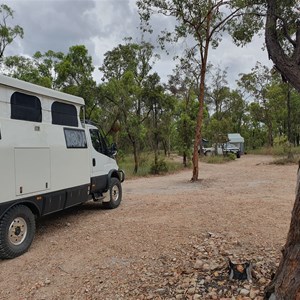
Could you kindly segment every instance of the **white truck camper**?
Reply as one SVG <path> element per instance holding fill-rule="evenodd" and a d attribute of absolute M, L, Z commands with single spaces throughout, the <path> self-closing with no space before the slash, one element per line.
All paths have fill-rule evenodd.
<path fill-rule="evenodd" d="M 108 147 L 103 134 L 94 126 L 80 121 L 80 111 L 84 106 L 84 99 L 1 75 L 0 75 L 0 258 L 14 258 L 26 252 L 32 243 L 35 233 L 35 218 L 39 217 L 83 203 L 89 200 L 101 201 L 104 207 L 113 209 L 119 206 L 122 198 L 122 189 L 121 184 L 124 180 L 124 172 L 119 169 L 114 157 L 116 151 L 115 147 Z"/>

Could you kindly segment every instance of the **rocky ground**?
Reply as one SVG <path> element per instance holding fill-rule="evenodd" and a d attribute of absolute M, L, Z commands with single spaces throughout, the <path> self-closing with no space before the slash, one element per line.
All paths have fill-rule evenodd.
<path fill-rule="evenodd" d="M 297 169 L 297 165 L 278 166 L 270 163 L 273 157 L 244 155 L 240 159 L 221 165 L 200 164 L 200 182 L 190 183 L 191 169 L 167 176 L 143 178 L 125 181 L 123 185 L 123 202 L 117 210 L 104 210 L 96 203 L 89 203 L 73 209 L 41 219 L 37 222 L 37 234 L 29 251 L 17 259 L 0 261 L 0 299 L 179 299 L 262 299 L 263 292 L 278 264 L 289 225 L 293 203 Z M 230 280 L 228 272 L 228 259 L 236 263 L 250 262 L 252 267 L 251 280 Z"/>

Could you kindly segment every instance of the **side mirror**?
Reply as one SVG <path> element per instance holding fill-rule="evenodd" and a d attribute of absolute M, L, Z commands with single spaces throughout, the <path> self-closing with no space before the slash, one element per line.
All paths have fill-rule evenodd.
<path fill-rule="evenodd" d="M 116 156 L 117 152 L 117 147 L 115 143 L 113 143 L 110 148 L 111 155 L 114 157 Z"/>

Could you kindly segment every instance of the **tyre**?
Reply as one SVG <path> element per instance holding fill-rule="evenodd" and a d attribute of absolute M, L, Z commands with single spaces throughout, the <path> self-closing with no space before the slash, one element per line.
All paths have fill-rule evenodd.
<path fill-rule="evenodd" d="M 35 218 L 31 210 L 27 206 L 23 205 L 16 205 L 6 212 L 0 221 L 0 258 L 8 259 L 16 257 L 21 255 L 26 252 L 29 248 L 33 240 L 35 233 L 36 226 L 35 225 Z"/>
<path fill-rule="evenodd" d="M 103 202 L 103 207 L 105 208 L 112 209 L 116 208 L 120 205 L 122 198 L 122 187 L 120 182 L 118 178 L 112 177 L 110 183 L 109 189 L 109 193 L 110 201 L 108 202 Z"/>
<path fill-rule="evenodd" d="M 239 158 L 241 157 L 240 151 L 239 150 L 236 154 L 236 157 Z"/>

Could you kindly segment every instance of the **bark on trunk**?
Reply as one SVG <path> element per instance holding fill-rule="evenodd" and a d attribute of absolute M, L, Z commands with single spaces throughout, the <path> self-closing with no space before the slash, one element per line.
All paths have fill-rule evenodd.
<path fill-rule="evenodd" d="M 198 181 L 199 171 L 198 158 L 199 160 L 198 148 L 201 138 L 201 131 L 203 119 L 204 104 L 205 88 L 205 78 L 207 65 L 208 53 L 210 42 L 210 29 L 212 16 L 212 12 L 210 12 L 207 17 L 206 38 L 204 49 L 204 54 L 201 45 L 200 48 L 200 52 L 202 53 L 201 58 L 202 65 L 201 66 L 200 84 L 199 97 L 198 99 L 199 103 L 199 108 L 197 118 L 197 123 L 195 133 L 194 145 L 192 163 L 193 161 L 193 171 L 191 181 Z"/>
<path fill-rule="evenodd" d="M 293 55 L 287 56 L 281 46 L 277 32 L 277 21 L 278 19 L 276 15 L 277 12 L 276 7 L 278 1 L 272 0 L 267 0 L 268 8 L 266 22 L 265 36 L 266 46 L 268 51 L 269 57 L 273 62 L 275 66 L 282 75 L 284 79 L 291 83 L 294 88 L 300 92 L 300 70 L 299 61 L 300 41 L 299 37 L 300 31 L 300 24 L 298 23 L 296 24 L 297 28 L 296 36 L 297 36 L 295 49 Z"/>
<path fill-rule="evenodd" d="M 287 100 L 287 135 L 289 143 L 293 144 L 294 142 L 292 138 L 291 129 L 291 89 L 289 84 L 286 85 L 288 85 Z"/>
<path fill-rule="evenodd" d="M 300 173 L 298 169 L 296 196 L 294 206 L 292 213 L 292 217 L 286 243 L 282 252 L 282 256 L 280 264 L 272 281 L 266 288 L 265 293 L 265 299 L 284 300 L 292 300 L 296 299 L 300 300 L 300 216 Z M 271 0 L 267 0 L 268 6 L 265 35 L 267 49 L 270 57 L 279 71 L 286 80 L 292 84 L 292 86 L 300 92 L 300 67 L 298 63 L 300 58 L 299 53 L 300 48 L 299 41 L 300 27 L 299 23 L 295 24 L 297 29 L 296 36 L 296 44 L 293 55 L 289 56 L 286 55 L 279 41 L 279 37 L 277 34 L 277 23 L 278 19 L 276 13 L 279 9 L 278 7 L 279 1 Z"/>
<path fill-rule="evenodd" d="M 185 151 L 184 150 L 183 157 L 183 163 L 184 167 L 187 167 L 187 155 Z"/>
<path fill-rule="evenodd" d="M 137 146 L 135 142 L 133 144 L 134 163 L 134 174 L 136 174 L 138 170 L 139 165 L 138 154 Z"/>
<path fill-rule="evenodd" d="M 300 300 L 300 231 L 300 172 L 298 168 L 297 184 L 296 191 L 296 197 L 292 213 L 292 217 L 289 231 L 286 243 L 282 252 L 282 256 L 280 264 L 273 279 L 270 284 L 266 287 L 265 294 L 265 299 L 284 300 Z"/>

